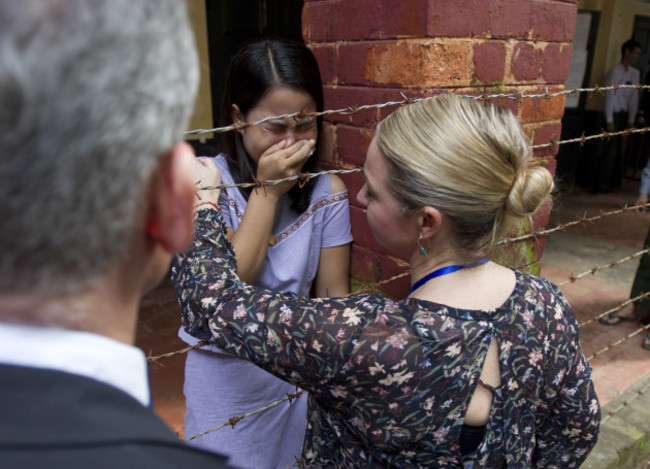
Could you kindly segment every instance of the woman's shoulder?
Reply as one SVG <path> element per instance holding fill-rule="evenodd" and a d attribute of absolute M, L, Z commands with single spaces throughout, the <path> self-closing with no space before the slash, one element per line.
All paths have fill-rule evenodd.
<path fill-rule="evenodd" d="M 228 164 L 226 156 L 224 153 L 220 153 L 215 156 L 205 157 L 211 159 L 215 164 L 221 175 L 221 179 L 223 184 L 235 184 L 231 174 Z"/>
<path fill-rule="evenodd" d="M 525 273 L 518 270 L 514 270 L 518 282 L 526 284 L 537 289 L 548 289 L 557 290 L 557 286 L 551 281 L 541 276 L 529 273 Z"/>
<path fill-rule="evenodd" d="M 523 273 L 519 271 L 515 271 L 517 278 L 517 283 L 520 287 L 524 298 L 533 296 L 550 304 L 562 303 L 566 303 L 566 299 L 558 287 L 551 281 L 545 278 L 531 274 Z"/>
<path fill-rule="evenodd" d="M 229 173 L 227 161 L 226 156 L 224 153 L 220 153 L 215 156 L 210 157 L 215 164 L 216 164 L 220 171 L 224 172 L 224 171 Z"/>
<path fill-rule="evenodd" d="M 341 178 L 334 174 L 323 174 L 325 175 L 319 176 L 312 190 L 312 203 L 330 196 L 336 194 L 347 192 L 347 187 Z"/>
<path fill-rule="evenodd" d="M 341 177 L 335 174 L 328 174 L 329 178 L 331 190 L 331 193 L 334 194 L 347 191 L 347 188 Z"/>

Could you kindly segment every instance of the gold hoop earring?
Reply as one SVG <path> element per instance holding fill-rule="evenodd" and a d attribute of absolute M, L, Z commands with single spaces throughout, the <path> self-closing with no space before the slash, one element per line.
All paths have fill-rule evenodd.
<path fill-rule="evenodd" d="M 420 249 L 419 251 L 422 256 L 427 256 L 428 254 L 428 253 L 427 249 L 423 246 L 421 242 L 422 238 L 422 235 L 420 234 L 417 241 Z"/>

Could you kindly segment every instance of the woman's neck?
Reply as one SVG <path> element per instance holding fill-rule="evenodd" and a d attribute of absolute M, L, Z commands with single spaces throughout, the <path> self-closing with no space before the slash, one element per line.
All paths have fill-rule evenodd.
<path fill-rule="evenodd" d="M 481 258 L 479 254 L 474 255 L 450 251 L 436 255 L 420 256 L 422 259 L 413 259 L 411 275 L 412 285 L 416 284 L 409 297 L 416 298 L 441 304 L 451 307 L 470 310 L 489 310 L 499 308 L 510 296 L 515 286 L 516 279 L 513 271 L 493 262 L 487 262 L 469 266 L 441 275 L 426 280 L 426 276 L 437 270 L 445 267 L 471 264 Z M 415 283 L 420 281 L 419 286 Z"/>
<path fill-rule="evenodd" d="M 413 284 L 430 273 L 447 266 L 456 265 L 463 265 L 476 261 L 480 256 L 479 255 L 473 256 L 469 253 L 460 250 L 453 246 L 448 242 L 433 242 L 429 244 L 426 255 L 422 255 L 419 250 L 411 255 L 410 263 L 411 267 L 411 284 Z"/>

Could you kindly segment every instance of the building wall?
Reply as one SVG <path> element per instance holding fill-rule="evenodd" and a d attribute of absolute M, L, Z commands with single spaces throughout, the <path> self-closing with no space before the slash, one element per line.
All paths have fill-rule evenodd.
<path fill-rule="evenodd" d="M 189 124 L 189 129 L 205 129 L 214 127 L 211 101 L 210 72 L 210 67 L 208 51 L 207 21 L 205 0 L 186 0 L 188 4 L 188 8 L 193 29 L 198 52 L 200 67 L 200 82 L 193 114 Z M 200 138 L 197 136 L 193 136 L 189 138 Z"/>
<path fill-rule="evenodd" d="M 325 109 L 333 109 L 403 100 L 402 92 L 409 97 L 427 96 L 443 91 L 467 94 L 505 92 L 542 93 L 563 90 L 570 68 L 578 0 L 305 0 L 303 11 L 303 37 L 318 59 L 325 86 Z M 362 209 L 356 202 L 356 195 L 362 184 L 362 174 L 354 173 L 344 176 L 350 195 L 354 243 L 352 251 L 352 276 L 363 282 L 377 282 L 406 271 L 409 265 L 375 242 Z M 349 116 L 337 114 L 329 117 L 324 130 L 325 140 L 323 160 L 325 166 L 349 168 L 361 166 L 376 122 L 392 111 L 395 107 L 365 111 Z M 547 143 L 549 139 L 560 140 L 561 127 L 565 98 L 561 97 L 498 101 L 516 113 L 534 143 Z M 500 251 L 497 256 L 502 263 L 536 273 L 544 242 L 542 238 L 535 243 L 518 243 Z M 401 298 L 408 290 L 409 276 L 381 286 L 385 292 Z M 549 170 L 554 171 L 555 148 L 536 151 L 536 156 L 549 159 Z M 539 228 L 548 222 L 548 212 L 534 219 L 533 226 Z"/>

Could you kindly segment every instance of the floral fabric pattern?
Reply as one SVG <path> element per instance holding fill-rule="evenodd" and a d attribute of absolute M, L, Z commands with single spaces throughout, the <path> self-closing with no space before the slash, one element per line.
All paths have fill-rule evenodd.
<path fill-rule="evenodd" d="M 544 279 L 516 272 L 517 284 L 509 299 L 496 310 L 464 310 L 418 299 L 390 300 L 377 294 L 340 298 L 307 299 L 250 286 L 238 281 L 232 247 L 224 235 L 220 212 L 208 208 L 197 212 L 196 238 L 188 252 L 175 258 L 171 273 L 182 309 L 183 325 L 190 334 L 253 362 L 277 376 L 310 392 L 308 423 L 302 452 L 308 463 L 327 467 L 470 468 L 578 467 L 596 442 L 600 418 L 599 404 L 590 378 L 591 370 L 579 345 L 577 324 L 573 311 L 556 287 Z M 502 385 L 494 391 L 493 402 L 483 441 L 475 453 L 461 458 L 458 439 L 466 410 L 477 383 L 489 345 L 494 337 L 498 343 Z"/>

